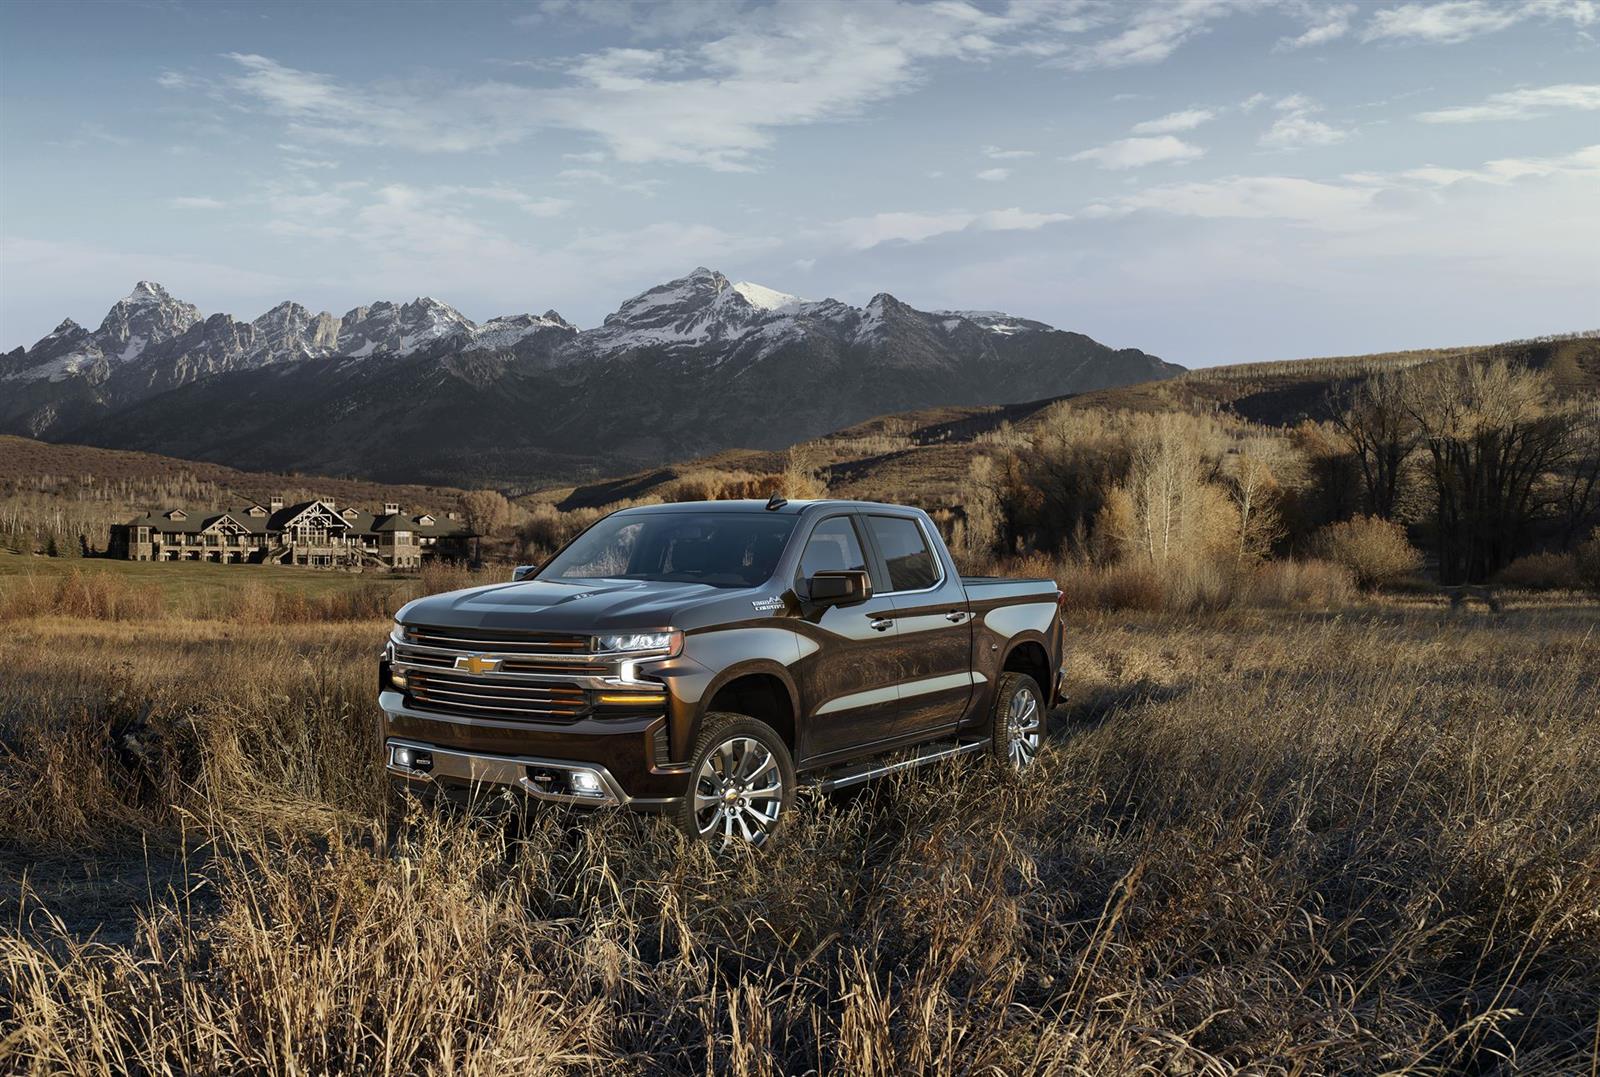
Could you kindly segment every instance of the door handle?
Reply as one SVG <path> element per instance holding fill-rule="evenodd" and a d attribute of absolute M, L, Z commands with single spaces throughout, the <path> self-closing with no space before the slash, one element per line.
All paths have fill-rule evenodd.
<path fill-rule="evenodd" d="M 878 617 L 870 614 L 868 616 L 873 618 L 869 623 L 870 627 L 875 630 L 882 632 L 892 627 L 893 623 L 892 619 Z"/>
<path fill-rule="evenodd" d="M 966 611 L 956 610 L 952 610 L 945 615 L 947 620 L 955 623 L 959 623 L 964 620 L 968 615 Z"/>

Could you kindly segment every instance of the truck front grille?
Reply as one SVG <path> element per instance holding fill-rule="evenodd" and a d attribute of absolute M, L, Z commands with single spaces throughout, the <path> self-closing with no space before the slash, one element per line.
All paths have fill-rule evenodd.
<path fill-rule="evenodd" d="M 413 703 L 422 709 L 467 716 L 572 721 L 582 716 L 588 705 L 585 691 L 575 685 L 538 682 L 520 682 L 413 669 L 409 674 L 407 688 Z"/>
<path fill-rule="evenodd" d="M 411 704 L 421 710 L 486 719 L 573 722 L 588 712 L 587 679 L 616 675 L 611 663 L 592 657 L 592 639 L 588 636 L 406 625 L 393 634 L 394 661 L 407 670 L 407 695 Z M 458 665 L 458 660 L 484 655 L 497 663 L 493 670 L 475 673 Z"/>

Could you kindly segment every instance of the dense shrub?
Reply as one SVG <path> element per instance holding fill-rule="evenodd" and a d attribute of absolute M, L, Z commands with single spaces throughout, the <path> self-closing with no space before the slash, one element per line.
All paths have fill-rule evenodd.
<path fill-rule="evenodd" d="M 1496 574 L 1494 582 L 1507 587 L 1529 590 L 1575 589 L 1581 586 L 1577 553 L 1561 553 L 1541 552 L 1517 559 Z"/>
<path fill-rule="evenodd" d="M 1313 536 L 1312 547 L 1315 554 L 1350 571 L 1361 588 L 1369 590 L 1397 581 L 1421 569 L 1423 556 L 1408 542 L 1404 528 L 1398 523 L 1370 516 L 1359 516 L 1325 527 Z"/>
<path fill-rule="evenodd" d="M 1600 528 L 1597 528 L 1586 543 L 1579 547 L 1576 556 L 1576 575 L 1581 584 L 1596 592 L 1600 592 Z"/>

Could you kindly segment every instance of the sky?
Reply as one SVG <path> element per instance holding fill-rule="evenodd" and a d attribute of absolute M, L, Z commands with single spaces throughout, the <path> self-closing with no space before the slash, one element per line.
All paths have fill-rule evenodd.
<path fill-rule="evenodd" d="M 553 308 L 582 327 L 596 325 L 628 296 L 703 265 L 795 295 L 863 303 L 883 291 L 923 309 L 1001 309 L 1190 366 L 1504 340 L 1600 326 L 1600 0 L 1333 2 L 1271 0 L 663 3 L 37 3 L 0 4 L 0 350 L 33 343 L 66 316 L 91 326 L 140 279 L 156 280 L 203 310 L 253 318 L 286 298 L 339 314 L 359 304 L 432 295 L 475 319 Z"/>

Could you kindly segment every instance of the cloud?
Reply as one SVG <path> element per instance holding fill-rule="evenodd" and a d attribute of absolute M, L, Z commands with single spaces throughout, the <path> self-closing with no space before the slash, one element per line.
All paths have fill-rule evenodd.
<path fill-rule="evenodd" d="M 593 169 L 566 169 L 557 173 L 557 179 L 566 183 L 586 184 L 593 183 L 619 191 L 653 197 L 663 181 L 656 179 L 622 180 L 605 171 Z"/>
<path fill-rule="evenodd" d="M 1517 120 L 1537 117 L 1560 110 L 1600 111 L 1600 84 L 1561 84 L 1537 88 L 1528 88 L 1493 94 L 1477 105 L 1459 106 L 1416 114 L 1416 119 L 1430 123 L 1466 123 L 1496 120 Z"/>
<path fill-rule="evenodd" d="M 1284 176 L 1233 176 L 1213 181 L 1156 185 L 1089 208 L 1083 216 L 1116 216 L 1143 210 L 1197 218 L 1278 220 L 1326 231 L 1344 232 L 1390 223 L 1416 206 L 1417 196 L 1467 182 L 1506 187 L 1524 179 L 1562 177 L 1586 179 L 1600 178 L 1600 145 L 1591 145 L 1559 157 L 1494 159 L 1475 169 L 1455 169 L 1427 166 L 1391 173 L 1362 173 L 1349 175 L 1336 182 Z"/>
<path fill-rule="evenodd" d="M 1244 100 L 1238 106 L 1240 110 L 1245 113 L 1249 113 L 1269 100 L 1269 95 L 1261 92 L 1257 92 Z"/>
<path fill-rule="evenodd" d="M 1012 170 L 1008 168 L 991 168 L 977 172 L 975 178 L 985 181 L 992 182 L 998 182 L 1006 180 L 1010 177 Z"/>
<path fill-rule="evenodd" d="M 1214 181 L 1163 185 L 1145 189 L 1116 200 L 1112 205 L 1123 210 L 1154 210 L 1177 215 L 1204 218 L 1277 219 L 1324 228 L 1339 229 L 1354 226 L 1373 204 L 1378 188 L 1354 184 L 1337 184 L 1283 176 L 1235 176 Z"/>
<path fill-rule="evenodd" d="M 782 4 L 744 10 L 739 18 L 708 20 L 697 13 L 675 31 L 714 35 L 658 48 L 609 47 L 555 63 L 555 85 L 492 80 L 436 85 L 397 81 L 350 85 L 320 73 L 298 70 L 258 54 L 230 53 L 227 58 L 240 70 L 223 84 L 237 101 L 284 120 L 295 137 L 423 152 L 484 151 L 514 144 L 547 127 L 574 130 L 599 138 L 613 158 L 626 163 L 671 162 L 736 172 L 755 169 L 782 128 L 858 118 L 868 106 L 918 88 L 935 62 L 987 60 L 1003 54 L 1047 52 L 1068 33 L 1043 5 L 1016 5 L 999 14 L 953 0 L 936 4 L 823 2 Z"/>
<path fill-rule="evenodd" d="M 1171 113 L 1156 119 L 1142 122 L 1133 126 L 1132 132 L 1137 135 L 1164 134 L 1192 130 L 1215 118 L 1216 112 L 1210 109 L 1188 109 Z"/>
<path fill-rule="evenodd" d="M 1569 21 L 1581 27 L 1600 21 L 1600 7 L 1591 0 L 1523 0 L 1517 3 L 1490 3 L 1485 0 L 1445 0 L 1433 3 L 1408 3 L 1376 12 L 1361 35 L 1364 41 L 1397 40 L 1436 43 L 1457 43 L 1478 36 L 1503 30 L 1529 18 Z"/>
<path fill-rule="evenodd" d="M 188 209 L 218 209 L 226 207 L 226 203 L 215 198 L 200 196 L 179 196 L 168 199 L 168 204 L 171 208 L 183 210 Z"/>
<path fill-rule="evenodd" d="M 1161 62 L 1188 41 L 1209 31 L 1211 24 L 1236 12 L 1261 6 L 1253 0 L 1172 0 L 1164 3 L 1149 2 L 1131 3 L 1113 10 L 1128 13 L 1117 32 L 1092 43 L 1070 47 L 1059 63 L 1077 70 L 1112 68 Z"/>
<path fill-rule="evenodd" d="M 1158 163 L 1191 160 L 1205 155 L 1204 149 L 1170 135 L 1154 137 L 1137 137 L 1120 140 L 1074 154 L 1069 160 L 1094 162 L 1104 169 L 1119 170 L 1142 167 Z"/>
<path fill-rule="evenodd" d="M 1019 149 L 1005 149 L 992 145 L 982 147 L 981 153 L 986 157 L 997 160 L 1020 159 L 1032 158 L 1037 155 L 1036 151 Z"/>
<path fill-rule="evenodd" d="M 1308 12 L 1312 19 L 1311 25 L 1299 35 L 1281 38 L 1274 47 L 1280 51 L 1319 46 L 1343 37 L 1349 32 L 1353 17 L 1359 9 L 1354 3 L 1341 3 L 1316 11 Z"/>
<path fill-rule="evenodd" d="M 1260 145 L 1278 148 L 1318 147 L 1332 145 L 1346 140 L 1349 136 L 1348 132 L 1312 118 L 1304 112 L 1294 112 L 1277 119 L 1272 126 L 1260 139 Z"/>
<path fill-rule="evenodd" d="M 1590 177 L 1600 177 L 1600 144 L 1589 146 L 1559 157 L 1509 158 L 1490 160 L 1477 169 L 1442 168 L 1431 165 L 1404 171 L 1398 177 L 1435 187 L 1446 187 L 1463 182 L 1471 182 L 1506 185 L 1527 177 L 1544 177 L 1560 175 Z"/>
<path fill-rule="evenodd" d="M 955 210 L 939 212 L 885 212 L 836 222 L 829 231 L 848 248 L 861 251 L 889 242 L 917 243 L 937 236 L 964 231 L 1029 231 L 1071 219 L 1071 214 L 1031 212 L 1016 207 L 982 212 Z"/>
<path fill-rule="evenodd" d="M 1282 113 L 1258 142 L 1263 146 L 1281 149 L 1292 149 L 1328 146 L 1344 141 L 1349 137 L 1349 132 L 1313 118 L 1312 114 L 1320 110 L 1320 106 L 1304 95 L 1294 94 L 1275 101 L 1272 107 Z"/>

